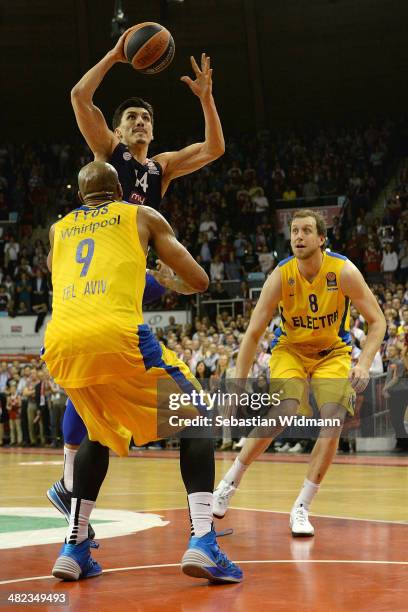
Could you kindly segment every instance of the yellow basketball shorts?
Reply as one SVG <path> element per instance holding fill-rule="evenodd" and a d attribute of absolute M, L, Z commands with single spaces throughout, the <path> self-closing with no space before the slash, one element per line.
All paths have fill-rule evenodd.
<path fill-rule="evenodd" d="M 292 398 L 300 403 L 299 413 L 310 416 L 312 411 L 309 401 L 309 393 L 312 391 L 319 410 L 326 404 L 335 404 L 343 406 L 350 414 L 354 414 L 355 393 L 348 379 L 351 367 L 350 348 L 346 347 L 334 349 L 324 356 L 314 355 L 303 355 L 297 347 L 286 345 L 277 345 L 272 351 L 269 365 L 270 369 L 271 393 L 280 393 L 281 401 Z"/>
<path fill-rule="evenodd" d="M 89 439 L 108 447 L 121 456 L 127 456 L 131 437 L 139 445 L 175 434 L 183 428 L 169 425 L 169 405 L 168 401 L 160 408 L 158 389 L 163 382 L 167 391 L 177 393 L 187 392 L 193 388 L 199 391 L 201 387 L 185 363 L 180 360 L 174 352 L 155 341 L 145 361 L 141 363 L 140 370 L 133 377 L 119 378 L 108 384 L 97 384 L 86 387 L 65 389 L 87 428 Z M 177 413 L 178 417 L 193 418 L 201 413 L 196 406 L 188 405 L 180 408 Z"/>

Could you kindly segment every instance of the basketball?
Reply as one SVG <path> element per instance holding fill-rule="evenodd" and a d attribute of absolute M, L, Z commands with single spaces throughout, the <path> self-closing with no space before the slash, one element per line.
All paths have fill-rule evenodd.
<path fill-rule="evenodd" d="M 129 32 L 124 41 L 124 52 L 128 62 L 132 64 L 133 68 L 139 72 L 150 75 L 157 74 L 166 68 L 171 62 L 174 56 L 175 50 L 175 46 L 173 38 L 168 30 L 158 23 L 150 22 L 144 22 L 133 27 Z"/>

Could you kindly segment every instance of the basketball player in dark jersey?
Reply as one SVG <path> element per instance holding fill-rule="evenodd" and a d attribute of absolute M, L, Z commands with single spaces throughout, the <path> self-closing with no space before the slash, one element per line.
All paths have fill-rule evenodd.
<path fill-rule="evenodd" d="M 160 153 L 151 159 L 147 158 L 148 148 L 153 138 L 153 108 L 149 103 L 139 98 L 131 98 L 122 103 L 115 111 L 112 125 L 113 131 L 109 129 L 101 110 L 93 103 L 93 96 L 108 71 L 118 62 L 127 62 L 123 48 L 126 31 L 120 38 L 114 48 L 84 75 L 71 91 L 71 99 L 78 125 L 96 160 L 109 162 L 116 168 L 124 194 L 123 200 L 139 204 L 145 204 L 157 209 L 171 181 L 176 178 L 196 171 L 221 156 L 226 148 L 221 125 L 212 94 L 212 70 L 210 66 L 210 58 L 203 53 L 201 57 L 201 68 L 197 65 L 195 58 L 191 57 L 192 68 L 195 74 L 194 80 L 187 76 L 181 78 L 201 101 L 205 122 L 205 138 L 203 142 L 196 143 L 177 151 Z"/>

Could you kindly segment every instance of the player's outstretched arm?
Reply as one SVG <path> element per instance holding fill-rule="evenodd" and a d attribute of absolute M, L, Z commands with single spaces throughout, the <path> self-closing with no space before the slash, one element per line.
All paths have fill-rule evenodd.
<path fill-rule="evenodd" d="M 208 276 L 205 271 L 195 260 L 187 250 L 177 239 L 171 227 L 161 214 L 149 207 L 139 207 L 138 216 L 138 232 L 143 246 L 147 246 L 148 243 L 152 244 L 160 259 L 163 263 L 171 268 L 178 277 L 176 283 L 171 288 L 179 293 L 188 294 L 203 292 L 208 288 L 209 282 Z"/>
<path fill-rule="evenodd" d="M 161 153 L 154 158 L 163 166 L 163 190 L 165 191 L 170 181 L 180 176 L 193 172 L 220 157 L 225 152 L 225 143 L 220 119 L 217 111 L 212 93 L 212 70 L 210 66 L 210 58 L 204 52 L 201 57 L 201 69 L 195 59 L 191 57 L 192 68 L 196 78 L 192 79 L 188 76 L 184 76 L 180 79 L 187 84 L 191 90 L 200 100 L 203 110 L 205 122 L 205 138 L 204 142 L 195 143 L 178 151 Z"/>
<path fill-rule="evenodd" d="M 368 384 L 369 378 L 369 370 L 375 355 L 379 349 L 384 338 L 386 327 L 386 321 L 375 297 L 366 283 L 362 275 L 355 265 L 348 261 L 343 268 L 340 277 L 340 285 L 344 295 L 348 296 L 353 304 L 362 315 L 367 322 L 368 326 L 368 331 L 365 343 L 362 351 L 359 357 L 357 365 L 351 370 L 350 379 L 353 386 L 357 392 L 362 392 Z"/>
<path fill-rule="evenodd" d="M 93 153 L 96 161 L 107 161 L 119 141 L 116 135 L 109 129 L 102 112 L 93 102 L 93 97 L 96 90 L 111 67 L 118 62 L 127 62 L 123 49 L 124 39 L 128 31 L 126 31 L 119 39 L 115 47 L 111 50 L 94 66 L 87 72 L 73 88 L 71 92 L 71 100 L 78 126 L 86 141 Z"/>
<path fill-rule="evenodd" d="M 281 298 L 281 276 L 279 268 L 276 267 L 264 284 L 260 297 L 253 312 L 247 329 L 240 346 L 237 360 L 235 378 L 238 379 L 246 379 L 254 360 L 256 349 L 263 334 L 268 324 L 272 319 L 277 306 Z"/>

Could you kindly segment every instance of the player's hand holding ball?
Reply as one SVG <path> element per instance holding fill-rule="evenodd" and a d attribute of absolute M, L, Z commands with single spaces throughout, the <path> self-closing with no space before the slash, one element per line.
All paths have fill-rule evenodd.
<path fill-rule="evenodd" d="M 111 53 L 116 61 L 121 62 L 129 62 L 135 70 L 143 74 L 152 75 L 156 74 L 167 68 L 173 59 L 175 51 L 174 39 L 168 30 L 158 23 L 152 22 L 144 22 L 131 27 L 122 34 Z"/>
<path fill-rule="evenodd" d="M 120 62 L 127 63 L 128 61 L 125 54 L 124 49 L 124 42 L 127 36 L 133 28 L 133 27 L 126 30 L 120 37 L 117 42 L 115 46 L 109 53 L 113 58 L 116 62 Z"/>

